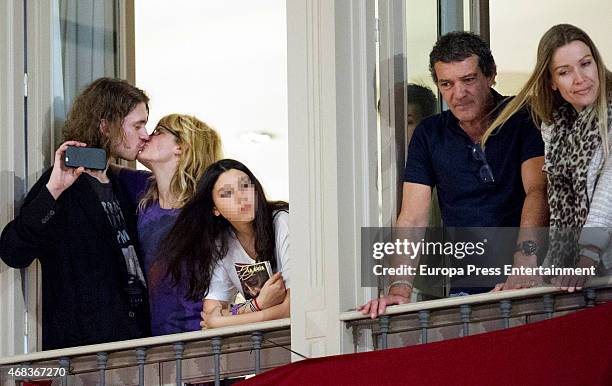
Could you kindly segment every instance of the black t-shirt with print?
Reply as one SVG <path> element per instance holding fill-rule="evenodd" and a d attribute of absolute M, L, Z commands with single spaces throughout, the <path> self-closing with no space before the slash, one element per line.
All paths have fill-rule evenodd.
<path fill-rule="evenodd" d="M 95 192 L 99 199 L 102 207 L 114 232 L 117 242 L 123 252 L 124 260 L 128 274 L 128 281 L 126 285 L 126 290 L 130 297 L 130 301 L 133 307 L 137 307 L 143 302 L 144 289 L 146 285 L 145 279 L 140 266 L 136 251 L 127 231 L 127 227 L 125 219 L 119 203 L 113 191 L 112 183 L 102 183 L 94 177 L 86 174 L 92 188 Z"/>

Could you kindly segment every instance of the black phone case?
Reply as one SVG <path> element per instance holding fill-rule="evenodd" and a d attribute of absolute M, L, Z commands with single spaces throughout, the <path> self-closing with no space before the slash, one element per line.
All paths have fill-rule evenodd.
<path fill-rule="evenodd" d="M 77 168 L 82 166 L 87 169 L 100 170 L 106 169 L 107 162 L 106 153 L 103 149 L 97 148 L 80 147 L 70 146 L 66 149 L 64 162 L 67 167 Z"/>

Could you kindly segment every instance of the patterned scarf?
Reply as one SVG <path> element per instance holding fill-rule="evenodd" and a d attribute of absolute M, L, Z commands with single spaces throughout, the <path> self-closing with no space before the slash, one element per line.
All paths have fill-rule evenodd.
<path fill-rule="evenodd" d="M 548 151 L 545 156 L 544 170 L 547 174 L 548 184 L 548 199 L 550 211 L 550 244 L 546 260 L 558 267 L 575 267 L 578 259 L 578 241 L 581 229 L 586 221 L 589 210 L 589 194 L 587 184 L 587 176 L 590 162 L 602 142 L 596 117 L 589 122 L 592 107 L 586 108 L 579 113 L 567 102 L 553 114 L 553 123 L 552 134 Z"/>

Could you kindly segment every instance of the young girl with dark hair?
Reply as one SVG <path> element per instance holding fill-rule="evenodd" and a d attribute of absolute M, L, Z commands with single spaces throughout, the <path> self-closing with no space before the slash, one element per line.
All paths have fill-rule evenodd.
<path fill-rule="evenodd" d="M 235 160 L 225 159 L 212 164 L 201 178 L 196 195 L 184 208 L 162 245 L 162 254 L 167 257 L 169 266 L 168 271 L 174 283 L 188 283 L 187 297 L 194 300 L 204 298 L 204 307 L 202 327 L 210 328 L 283 318 L 289 316 L 289 256 L 288 203 L 267 201 L 261 184 L 246 166 Z M 275 273 L 263 286 L 257 296 L 247 302 L 229 306 L 239 292 L 244 295 L 234 264 L 249 264 L 268 261 Z"/>

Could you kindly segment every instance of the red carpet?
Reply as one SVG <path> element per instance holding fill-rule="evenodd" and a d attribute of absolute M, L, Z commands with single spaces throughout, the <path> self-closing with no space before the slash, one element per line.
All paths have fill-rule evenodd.
<path fill-rule="evenodd" d="M 240 383 L 244 386 L 265 385 L 485 385 L 559 385 L 612 386 L 612 302 L 557 318 L 523 326 L 462 338 L 403 348 L 319 358 L 301 361 L 277 368 Z"/>

